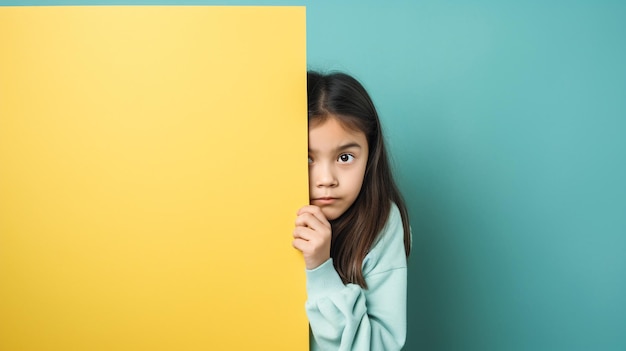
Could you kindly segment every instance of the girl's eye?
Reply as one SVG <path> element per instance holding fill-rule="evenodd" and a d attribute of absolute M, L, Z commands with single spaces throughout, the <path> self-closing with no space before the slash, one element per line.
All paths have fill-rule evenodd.
<path fill-rule="evenodd" d="M 309 164 L 313 163 L 313 159 L 309 156 L 308 158 L 308 162 Z"/>
<path fill-rule="evenodd" d="M 338 159 L 339 162 L 342 163 L 349 163 L 353 161 L 354 160 L 354 156 L 350 154 L 341 154 Z"/>

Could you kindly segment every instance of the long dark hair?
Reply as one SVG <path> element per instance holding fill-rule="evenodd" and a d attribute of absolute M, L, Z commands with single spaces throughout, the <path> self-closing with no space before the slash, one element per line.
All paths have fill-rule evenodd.
<path fill-rule="evenodd" d="M 308 117 L 309 125 L 333 116 L 345 127 L 363 132 L 367 138 L 369 153 L 362 187 L 353 205 L 341 216 L 331 222 L 332 229 L 331 254 L 335 268 L 345 284 L 352 283 L 368 288 L 362 270 L 362 263 L 388 219 L 392 202 L 396 204 L 400 212 L 403 224 L 405 251 L 407 258 L 410 252 L 410 230 L 406 205 L 394 181 L 386 151 L 379 118 L 373 103 L 363 86 L 355 78 L 343 73 L 335 73 L 324 75 L 317 72 L 309 71 L 307 77 L 308 103 Z"/>

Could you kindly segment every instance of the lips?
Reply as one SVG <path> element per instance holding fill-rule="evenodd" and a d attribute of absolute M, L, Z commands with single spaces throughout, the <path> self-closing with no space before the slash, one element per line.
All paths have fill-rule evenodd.
<path fill-rule="evenodd" d="M 329 205 L 333 203 L 337 200 L 337 198 L 329 197 L 321 197 L 317 198 L 312 199 L 312 203 L 322 205 Z"/>

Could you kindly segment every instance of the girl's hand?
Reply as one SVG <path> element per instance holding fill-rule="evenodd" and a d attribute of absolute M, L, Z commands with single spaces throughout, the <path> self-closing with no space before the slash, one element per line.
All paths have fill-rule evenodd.
<path fill-rule="evenodd" d="M 303 207 L 299 211 L 295 223 L 295 228 L 293 234 L 293 247 L 301 251 L 304 257 L 306 268 L 310 270 L 316 268 L 330 258 L 331 234 L 331 226 L 319 207 L 312 205 Z"/>

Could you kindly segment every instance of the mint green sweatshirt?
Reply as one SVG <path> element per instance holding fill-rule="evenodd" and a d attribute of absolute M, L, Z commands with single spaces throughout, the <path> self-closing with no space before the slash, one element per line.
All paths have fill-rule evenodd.
<path fill-rule="evenodd" d="M 355 284 L 344 284 L 334 268 L 332 258 L 313 270 L 306 270 L 308 298 L 305 306 L 311 329 L 311 350 L 360 350 L 387 351 L 400 350 L 405 343 L 406 327 L 407 264 L 403 239 L 404 235 L 400 212 L 394 203 L 387 222 L 363 263 L 363 273 L 369 289 L 364 289 Z"/>

